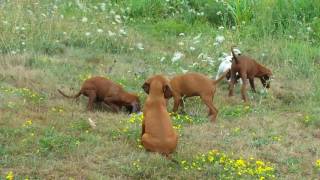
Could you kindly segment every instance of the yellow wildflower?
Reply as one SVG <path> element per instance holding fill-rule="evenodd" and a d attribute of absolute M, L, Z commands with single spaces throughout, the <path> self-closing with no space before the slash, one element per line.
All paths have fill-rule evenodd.
<path fill-rule="evenodd" d="M 263 161 L 258 160 L 257 162 L 256 160 L 256 165 L 260 166 L 264 166 L 265 165 Z"/>
<path fill-rule="evenodd" d="M 245 167 L 246 165 L 244 160 L 240 159 L 238 160 L 236 160 L 235 165 L 238 167 Z"/>
<path fill-rule="evenodd" d="M 209 155 L 208 158 L 209 162 L 212 162 L 214 159 L 214 157 Z"/>
<path fill-rule="evenodd" d="M 316 167 L 319 168 L 320 168 L 320 160 L 319 158 L 316 162 Z"/>
<path fill-rule="evenodd" d="M 9 171 L 6 177 L 6 180 L 13 180 L 14 179 L 14 175 L 12 171 Z"/>

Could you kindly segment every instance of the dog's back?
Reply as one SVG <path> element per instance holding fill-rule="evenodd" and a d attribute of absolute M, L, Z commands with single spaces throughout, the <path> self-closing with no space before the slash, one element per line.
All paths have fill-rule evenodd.
<path fill-rule="evenodd" d="M 97 76 L 86 80 L 83 84 L 81 91 L 85 93 L 87 91 L 91 90 L 95 90 L 98 98 L 101 97 L 105 97 L 106 95 L 111 96 L 118 94 L 121 91 L 123 91 L 123 89 L 121 86 L 106 78 L 98 76 Z"/>
<path fill-rule="evenodd" d="M 191 73 L 187 73 L 182 75 L 178 75 L 174 77 L 170 80 L 170 84 L 175 94 L 176 93 L 189 97 L 194 96 L 198 96 L 199 92 L 208 91 L 206 90 L 212 91 L 213 85 L 212 80 L 205 76 L 205 75 L 198 73 L 193 72 Z"/>

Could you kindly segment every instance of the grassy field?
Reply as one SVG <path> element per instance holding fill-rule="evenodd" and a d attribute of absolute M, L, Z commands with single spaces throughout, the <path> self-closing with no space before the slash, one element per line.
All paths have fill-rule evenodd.
<path fill-rule="evenodd" d="M 320 2 L 315 0 L 297 0 L 289 2 L 285 0 L 224 0 L 104 0 L 71 1 L 55 0 L 2 0 L 0 4 L 0 179 L 262 179 L 318 179 L 320 175 L 320 10 Z M 141 116 L 137 115 L 130 116 L 124 113 L 116 114 L 97 106 L 95 112 L 87 112 L 86 107 L 87 99 L 83 96 L 79 102 L 64 98 L 56 92 L 58 88 L 69 94 L 77 92 L 85 79 L 98 75 L 108 77 L 124 86 L 127 91 L 138 93 L 142 102 L 147 98 L 141 87 L 147 77 L 157 73 L 161 73 L 170 76 L 188 71 L 201 72 L 212 78 L 216 74 L 223 51 L 229 53 L 231 45 L 237 45 L 243 53 L 251 56 L 272 69 L 274 76 L 270 89 L 267 93 L 262 91 L 262 87 L 257 80 L 259 94 L 249 92 L 250 106 L 245 106 L 241 101 L 238 86 L 234 97 L 228 97 L 227 83 L 221 82 L 213 101 L 219 110 L 217 124 L 211 124 L 206 116 L 208 111 L 199 98 L 189 98 L 186 102 L 186 114 L 180 115 L 172 114 L 173 123 L 180 136 L 177 149 L 173 156 L 178 163 L 173 162 L 157 154 L 146 152 L 139 143 Z M 96 129 L 90 126 L 88 118 L 96 122 Z M 167 110 L 172 108 L 172 99 Z"/>

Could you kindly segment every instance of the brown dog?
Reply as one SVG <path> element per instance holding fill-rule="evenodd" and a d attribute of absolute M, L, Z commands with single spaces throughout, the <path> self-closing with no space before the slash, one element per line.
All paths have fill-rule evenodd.
<path fill-rule="evenodd" d="M 270 78 L 272 74 L 271 70 L 260 64 L 253 59 L 247 56 L 242 55 L 238 56 L 235 55 L 233 51 L 233 47 L 232 46 L 231 51 L 233 55 L 233 59 L 231 67 L 231 79 L 229 87 L 229 96 L 233 96 L 234 83 L 235 84 L 237 80 L 237 79 L 241 78 L 242 82 L 243 82 L 241 90 L 242 99 L 246 102 L 247 102 L 246 89 L 247 83 L 247 79 L 249 79 L 250 85 L 253 91 L 256 92 L 254 83 L 254 79 L 255 77 L 260 78 L 260 80 L 263 86 L 267 88 L 270 88 Z M 239 75 L 236 74 L 238 73 Z"/>
<path fill-rule="evenodd" d="M 93 102 L 102 102 L 107 105 L 111 107 L 114 112 L 118 112 L 123 106 L 131 113 L 140 111 L 140 104 L 139 97 L 134 94 L 128 93 L 124 90 L 122 86 L 117 84 L 106 78 L 102 77 L 93 77 L 84 81 L 80 91 L 75 95 L 71 96 L 65 95 L 62 91 L 58 89 L 58 92 L 64 96 L 70 98 L 77 98 L 81 95 L 87 96 L 89 99 L 87 106 L 88 110 L 93 110 Z"/>
<path fill-rule="evenodd" d="M 144 117 L 142 124 L 142 134 L 141 141 L 146 150 L 160 153 L 168 157 L 176 148 L 178 139 L 177 134 L 173 128 L 172 124 L 166 105 L 166 99 L 172 97 L 172 93 L 170 87 L 169 80 L 161 75 L 156 75 L 146 80 L 142 87 L 148 96 L 144 105 L 143 113 Z"/>
<path fill-rule="evenodd" d="M 187 73 L 182 75 L 178 75 L 174 77 L 170 80 L 170 84 L 172 89 L 173 94 L 174 102 L 173 112 L 176 112 L 178 110 L 180 103 L 183 108 L 183 102 L 182 98 L 187 97 L 199 96 L 209 109 L 209 117 L 213 123 L 216 119 L 216 115 L 217 117 L 218 112 L 217 108 L 213 105 L 213 99 L 216 89 L 216 84 L 222 80 L 226 75 L 228 71 L 224 73 L 216 80 L 214 80 L 210 79 L 204 75 L 199 73 Z"/>

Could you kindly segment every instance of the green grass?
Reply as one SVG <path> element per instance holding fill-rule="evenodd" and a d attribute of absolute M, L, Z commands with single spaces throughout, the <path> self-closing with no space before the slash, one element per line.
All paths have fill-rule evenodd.
<path fill-rule="evenodd" d="M 285 0 L 237 1 L 190 0 L 160 1 L 143 0 L 107 1 L 15 1 L 0 2 L 0 179 L 15 177 L 17 179 L 112 179 L 264 179 L 316 179 L 320 174 L 320 140 L 320 105 L 320 45 L 320 3 L 316 1 L 299 0 L 289 3 Z M 139 141 L 141 116 L 128 117 L 125 113 L 114 114 L 98 106 L 94 112 L 86 111 L 87 98 L 82 97 L 79 102 L 64 98 L 55 89 L 62 89 L 71 94 L 79 90 L 82 82 L 89 77 L 97 75 L 108 77 L 124 86 L 127 91 L 138 93 L 142 102 L 147 98 L 141 87 L 145 79 L 151 75 L 161 73 L 170 76 L 181 73 L 185 70 L 203 73 L 210 77 L 214 77 L 219 64 L 218 58 L 225 52 L 229 53 L 231 45 L 238 45 L 242 52 L 251 56 L 272 69 L 275 78 L 271 83 L 271 88 L 267 93 L 259 92 L 262 88 L 256 79 L 259 93 L 249 92 L 250 106 L 242 105 L 238 86 L 235 97 L 227 98 L 227 83 L 220 83 L 213 103 L 220 110 L 216 124 L 212 125 L 207 117 L 207 110 L 199 98 L 187 98 L 186 103 L 186 115 L 172 115 L 172 121 L 180 136 L 177 149 L 173 156 L 178 163 L 170 161 L 158 154 L 146 152 L 141 146 Z M 172 63 L 172 58 L 177 51 L 183 54 L 182 59 Z M 214 38 L 218 35 L 225 37 L 225 41 L 217 45 Z M 97 127 L 93 129 L 88 122 L 89 118 L 96 122 Z M 168 109 L 170 112 L 173 103 L 171 99 Z"/>

